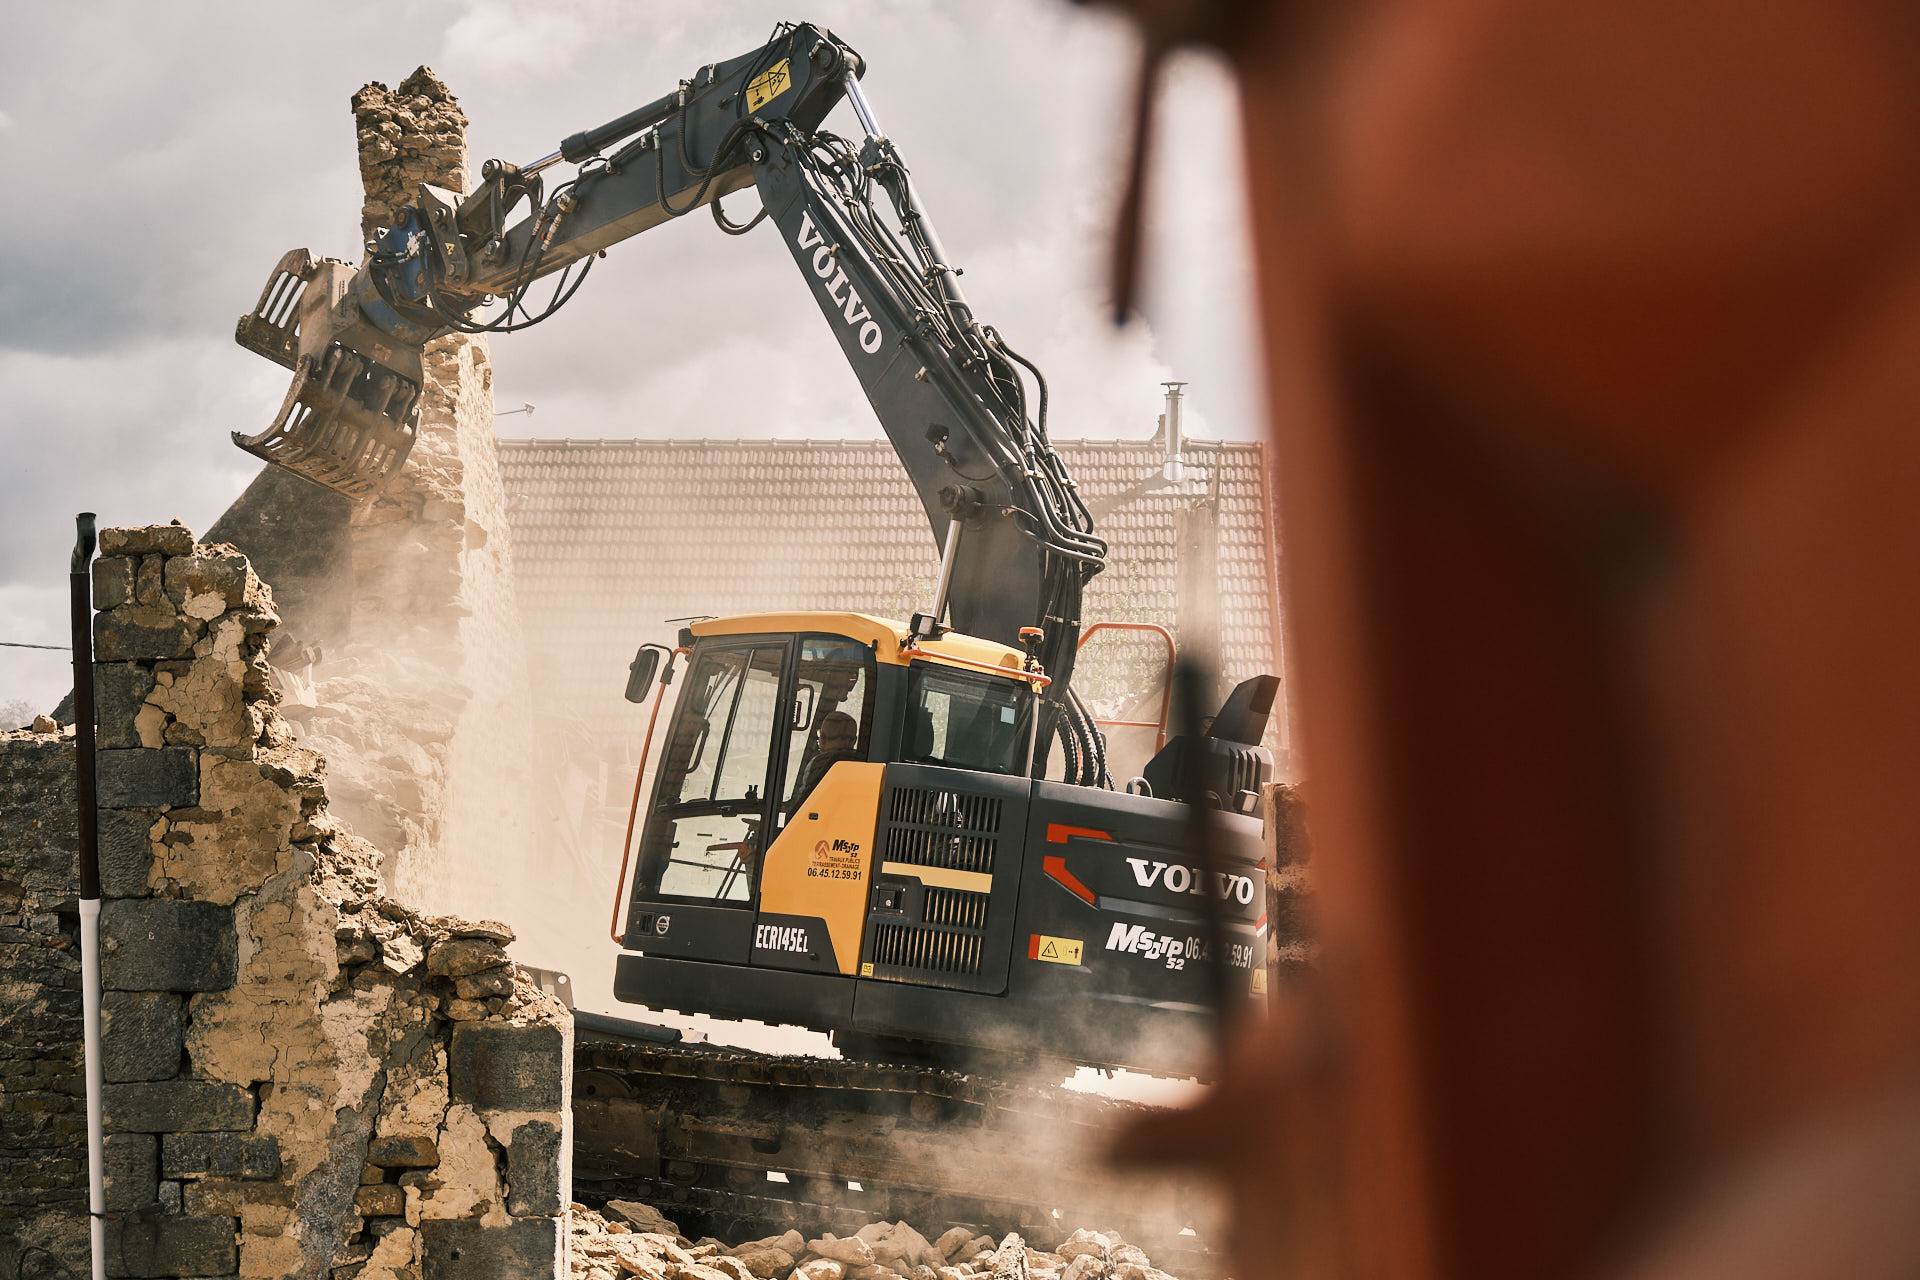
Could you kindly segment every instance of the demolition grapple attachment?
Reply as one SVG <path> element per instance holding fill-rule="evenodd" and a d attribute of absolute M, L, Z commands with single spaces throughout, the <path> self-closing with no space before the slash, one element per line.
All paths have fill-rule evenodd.
<path fill-rule="evenodd" d="M 250 453 L 360 502 L 373 499 L 404 463 L 416 437 L 422 372 L 420 347 L 396 340 L 367 323 L 355 294 L 355 269 L 333 258 L 315 261 L 305 248 L 286 253 L 273 270 L 254 310 L 240 318 L 236 328 L 237 343 L 293 370 L 295 377 L 275 420 L 257 437 L 233 432 L 233 442 Z"/>

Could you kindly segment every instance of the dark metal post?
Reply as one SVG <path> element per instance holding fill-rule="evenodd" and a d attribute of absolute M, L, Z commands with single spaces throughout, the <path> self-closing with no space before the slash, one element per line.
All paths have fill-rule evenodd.
<path fill-rule="evenodd" d="M 76 742 L 76 796 L 78 811 L 80 898 L 96 900 L 100 899 L 95 781 L 96 732 L 92 648 L 91 564 L 96 545 L 95 513 L 85 512 L 76 515 L 76 539 L 70 562 L 70 612 Z"/>

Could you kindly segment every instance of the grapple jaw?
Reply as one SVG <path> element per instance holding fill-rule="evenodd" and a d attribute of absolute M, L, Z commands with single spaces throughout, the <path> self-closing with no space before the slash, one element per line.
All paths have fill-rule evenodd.
<path fill-rule="evenodd" d="M 305 248 L 286 253 L 273 270 L 254 310 L 238 320 L 236 342 L 295 371 L 293 382 L 275 420 L 257 437 L 233 432 L 233 441 L 248 452 L 362 503 L 376 497 L 405 462 L 417 432 L 422 371 L 420 346 L 400 341 L 366 323 L 356 299 L 354 268 L 335 259 L 314 260 Z"/>

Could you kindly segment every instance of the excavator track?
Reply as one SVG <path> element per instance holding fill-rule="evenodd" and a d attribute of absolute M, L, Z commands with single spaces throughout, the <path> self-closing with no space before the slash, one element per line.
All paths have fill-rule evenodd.
<path fill-rule="evenodd" d="M 1036 1248 L 1050 1248 L 1079 1226 L 1119 1233 L 1181 1279 L 1219 1276 L 1225 1263 L 1217 1221 L 1209 1199 L 1164 1177 L 1115 1174 L 1103 1155 L 1115 1136 L 1149 1108 L 1058 1087 L 940 1069 L 633 1042 L 582 1030 L 574 1059 L 574 1196 L 588 1204 L 628 1198 L 647 1202 L 676 1220 L 688 1235 L 740 1239 L 798 1230 L 846 1234 L 879 1219 L 907 1221 L 930 1236 L 960 1224 L 997 1236 L 1017 1230 Z"/>

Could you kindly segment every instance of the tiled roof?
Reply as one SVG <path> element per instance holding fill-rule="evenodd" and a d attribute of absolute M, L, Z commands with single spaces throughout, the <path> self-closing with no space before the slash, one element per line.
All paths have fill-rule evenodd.
<path fill-rule="evenodd" d="M 626 664 L 642 641 L 670 642 L 676 629 L 667 619 L 778 609 L 850 609 L 903 619 L 929 603 L 937 552 L 926 519 L 888 442 L 874 441 L 501 440 L 500 457 L 509 506 L 515 570 L 537 685 L 547 702 L 606 732 L 636 719 L 620 698 Z M 1083 619 L 1175 624 L 1179 586 L 1175 563 L 1177 512 L 1213 492 L 1219 501 L 1219 646 L 1224 675 L 1231 679 L 1279 669 L 1264 448 L 1258 443 L 1188 442 L 1187 462 L 1211 480 L 1187 481 L 1182 491 L 1141 491 L 1160 476 L 1161 454 L 1152 441 L 1077 440 L 1056 442 L 1111 547 L 1109 566 L 1088 588 Z M 1113 644 L 1097 659 L 1091 646 L 1074 683 L 1100 714 L 1117 715 L 1130 695 L 1157 698 L 1157 665 L 1149 647 L 1137 639 L 1108 635 L 1093 644 Z"/>

